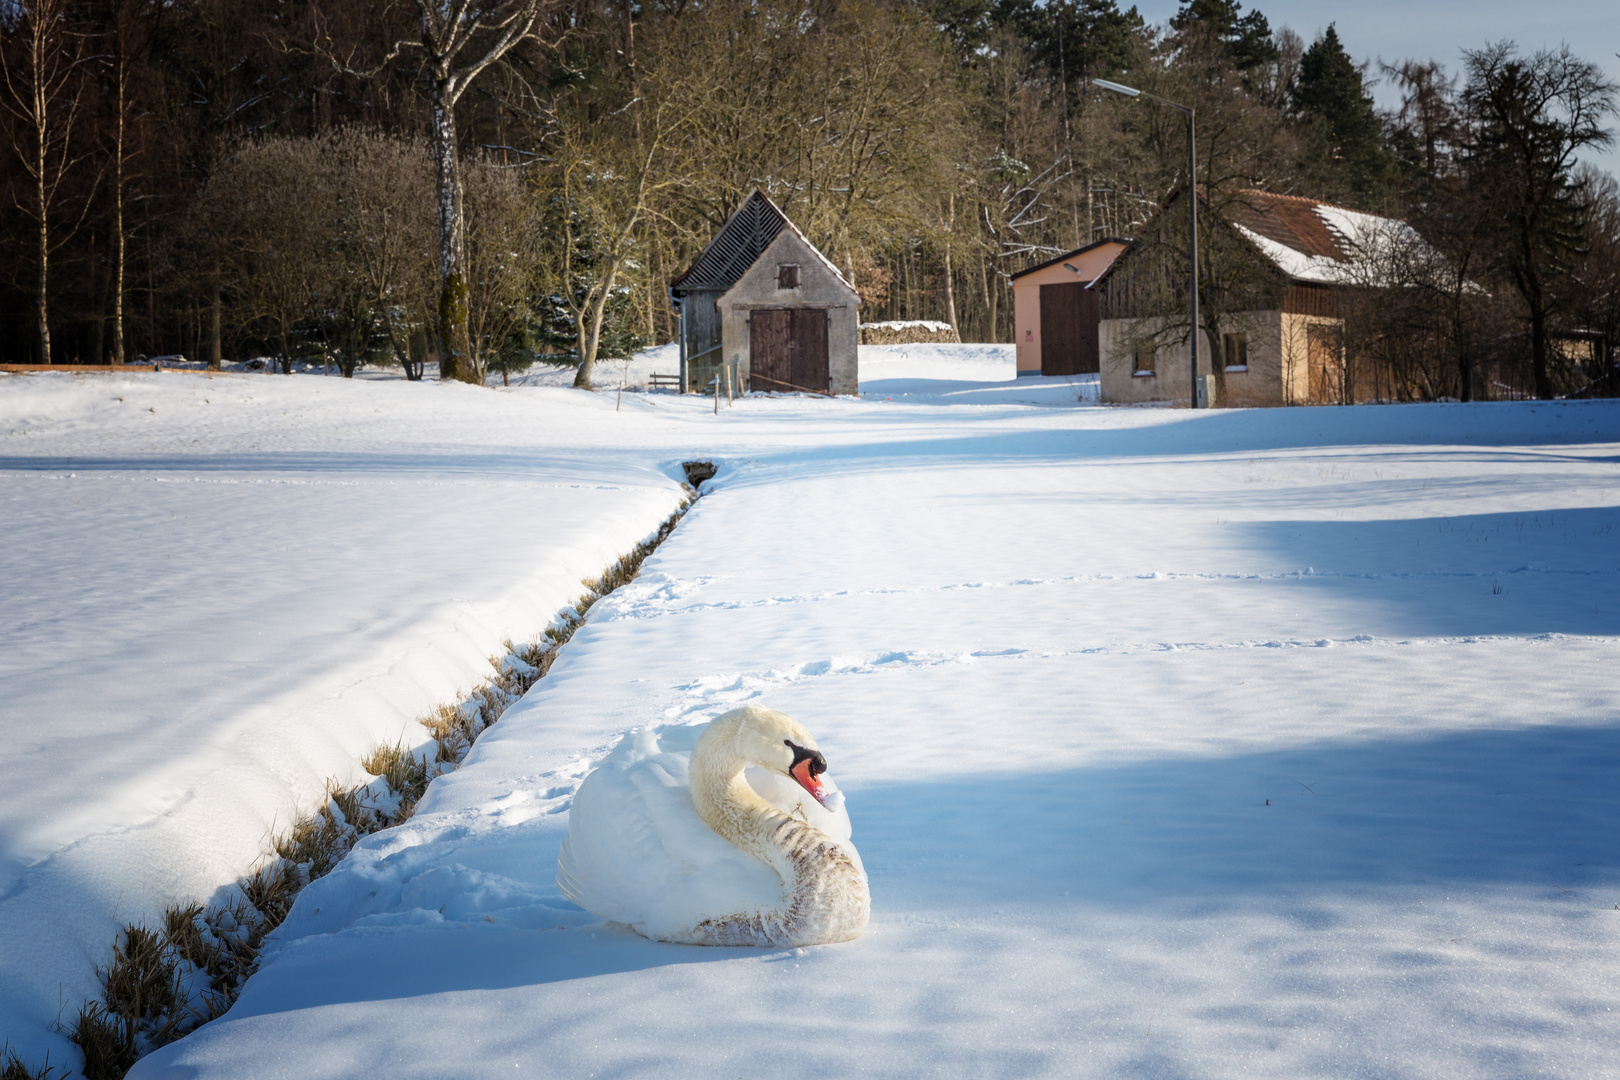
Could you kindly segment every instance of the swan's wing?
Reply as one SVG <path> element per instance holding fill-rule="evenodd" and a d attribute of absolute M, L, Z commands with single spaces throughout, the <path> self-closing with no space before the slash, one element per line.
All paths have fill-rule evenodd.
<path fill-rule="evenodd" d="M 781 902 L 781 882 L 775 872 L 722 839 L 701 820 L 691 802 L 686 754 L 661 753 L 645 758 L 614 754 L 581 784 L 570 811 L 569 832 L 559 855 L 558 885 L 565 895 L 593 914 L 632 925 L 650 937 L 666 938 L 683 933 L 704 920 L 774 907 Z"/>
<path fill-rule="evenodd" d="M 563 894 L 581 907 L 605 919 L 629 923 L 640 921 L 648 893 L 655 894 L 667 872 L 660 842 L 637 787 L 628 775 L 632 763 L 609 760 L 589 774 L 576 792 L 569 811 L 569 830 L 559 853 L 557 883 Z"/>

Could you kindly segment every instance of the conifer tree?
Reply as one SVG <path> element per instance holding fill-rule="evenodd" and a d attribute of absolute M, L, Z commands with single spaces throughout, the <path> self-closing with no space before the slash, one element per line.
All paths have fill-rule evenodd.
<path fill-rule="evenodd" d="M 1342 171 L 1345 182 L 1362 205 L 1374 205 L 1391 173 L 1392 161 L 1382 144 L 1382 124 L 1364 88 L 1362 72 L 1343 49 L 1332 23 L 1322 36 L 1303 54 L 1293 99 L 1296 110 L 1304 117 L 1317 124 L 1334 168 Z"/>
<path fill-rule="evenodd" d="M 1181 9 L 1171 20 L 1171 27 L 1179 35 L 1201 33 L 1213 38 L 1224 46 L 1228 61 L 1239 71 L 1248 72 L 1277 58 L 1278 51 L 1266 16 L 1257 9 L 1244 13 L 1239 0 L 1185 0 Z"/>

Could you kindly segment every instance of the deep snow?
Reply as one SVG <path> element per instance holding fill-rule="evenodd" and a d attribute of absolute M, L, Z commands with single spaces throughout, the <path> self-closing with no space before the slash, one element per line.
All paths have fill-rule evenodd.
<path fill-rule="evenodd" d="M 600 1075 L 1274 1076 L 1620 1075 L 1620 842 L 1617 838 L 1620 694 L 1613 676 L 1620 612 L 1620 406 L 1606 402 L 1210 412 L 1081 408 L 1027 379 L 964 388 L 962 353 L 936 346 L 939 368 L 889 355 L 887 378 L 917 385 L 878 397 L 879 370 L 863 361 L 863 401 L 754 397 L 729 410 L 661 394 L 601 398 L 537 388 L 489 396 L 545 415 L 529 464 L 556 454 L 578 467 L 639 468 L 647 499 L 672 495 L 656 465 L 705 452 L 723 472 L 636 582 L 596 606 L 547 678 L 478 743 L 462 770 L 436 781 L 413 821 L 367 840 L 339 870 L 305 891 L 265 965 L 229 1016 L 141 1063 L 136 1077 Z M 789 711 L 815 734 L 843 791 L 873 887 L 873 927 L 856 943 L 805 950 L 723 950 L 652 944 L 572 908 L 552 880 L 572 790 L 628 728 L 698 722 L 748 700 Z M 44 480 L 8 452 L 6 483 Z M 98 420 L 61 439 L 94 443 Z"/>

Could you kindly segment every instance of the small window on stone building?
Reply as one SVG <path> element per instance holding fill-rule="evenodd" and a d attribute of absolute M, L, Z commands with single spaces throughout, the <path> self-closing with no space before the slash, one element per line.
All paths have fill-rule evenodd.
<path fill-rule="evenodd" d="M 1223 335 L 1224 366 L 1226 371 L 1246 371 L 1248 366 L 1247 345 L 1247 335 L 1243 333 L 1233 333 Z"/>
<path fill-rule="evenodd" d="M 778 264 L 778 289 L 795 289 L 799 287 L 799 264 Z"/>
<path fill-rule="evenodd" d="M 1149 349 L 1136 351 L 1134 360 L 1135 365 L 1134 376 L 1150 376 L 1156 374 L 1156 351 Z"/>

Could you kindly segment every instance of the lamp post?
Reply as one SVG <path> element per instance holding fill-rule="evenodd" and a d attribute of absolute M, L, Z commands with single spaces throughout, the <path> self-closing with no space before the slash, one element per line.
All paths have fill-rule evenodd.
<path fill-rule="evenodd" d="M 1190 285 L 1190 332 L 1189 336 L 1190 356 L 1190 407 L 1198 409 L 1199 262 L 1198 253 L 1196 179 L 1195 120 L 1193 109 L 1140 90 L 1099 78 L 1092 78 L 1091 82 L 1097 86 L 1132 98 L 1145 97 L 1181 111 L 1187 119 L 1188 163 L 1188 177 Z"/>

